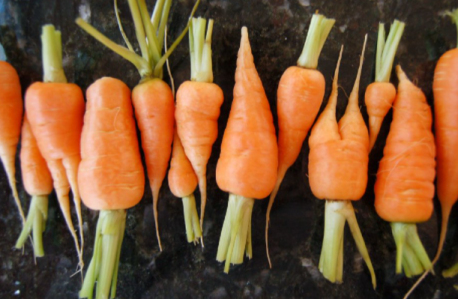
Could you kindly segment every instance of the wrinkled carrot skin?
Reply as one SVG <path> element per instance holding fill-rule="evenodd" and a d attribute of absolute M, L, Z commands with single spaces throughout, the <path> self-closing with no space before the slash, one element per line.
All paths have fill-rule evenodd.
<path fill-rule="evenodd" d="M 398 93 L 393 108 L 393 119 L 387 139 L 383 157 L 379 164 L 375 186 L 375 207 L 379 216 L 389 222 L 395 222 L 414 223 L 423 222 L 429 219 L 433 211 L 434 182 L 435 174 L 435 150 L 434 137 L 431 130 L 432 122 L 432 114 L 423 92 L 410 81 L 398 66 L 397 70 L 400 81 L 398 87 Z"/>
<path fill-rule="evenodd" d="M 274 188 L 277 175 L 278 159 L 278 151 L 275 130 L 269 104 L 261 81 L 255 67 L 248 38 L 248 32 L 242 35 L 241 45 L 238 53 L 237 66 L 235 77 L 234 97 L 227 125 L 221 145 L 221 152 L 216 171 L 216 178 L 219 189 L 228 192 L 249 198 L 262 199 L 268 196 Z M 242 30 L 247 31 L 246 26 Z"/>
<path fill-rule="evenodd" d="M 369 117 L 370 147 L 372 148 L 376 141 L 378 135 L 385 116 L 391 108 L 394 101 L 396 97 L 396 89 L 392 83 L 386 82 L 372 82 L 367 88 L 365 94 L 365 100 L 367 111 Z"/>
<path fill-rule="evenodd" d="M 51 193 L 53 189 L 53 183 L 52 178 L 45 160 L 40 153 L 36 140 L 32 133 L 29 123 L 26 116 L 24 116 L 21 135 L 21 145 L 20 156 L 22 179 L 24 187 L 28 194 L 33 195 L 47 195 Z"/>
<path fill-rule="evenodd" d="M 141 199 L 144 192 L 145 178 L 140 155 L 132 106 L 130 89 L 121 81 L 113 78 L 105 77 L 94 82 L 87 90 L 87 107 L 84 122 L 81 147 L 82 161 L 79 169 L 78 178 L 82 199 L 86 206 L 94 210 L 108 210 L 127 209 L 137 204 Z"/>
<path fill-rule="evenodd" d="M 177 197 L 181 198 L 189 195 L 193 193 L 197 186 L 198 182 L 197 177 L 192 166 L 185 153 L 179 137 L 177 133 L 175 132 L 173 145 L 172 156 L 168 178 L 169 187 L 172 193 Z"/>

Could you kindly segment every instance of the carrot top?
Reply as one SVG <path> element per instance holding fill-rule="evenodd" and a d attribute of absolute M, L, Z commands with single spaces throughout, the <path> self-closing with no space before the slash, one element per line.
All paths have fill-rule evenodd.
<path fill-rule="evenodd" d="M 205 31 L 206 19 L 198 17 L 200 18 L 192 18 L 189 34 L 191 69 L 191 81 L 213 83 L 212 60 L 211 40 L 214 20 L 209 19 L 207 29 L 207 33 L 205 37 Z"/>
<path fill-rule="evenodd" d="M 405 27 L 405 23 L 395 20 L 392 25 L 387 39 L 385 39 L 385 30 L 384 23 L 379 23 L 379 28 L 377 44 L 376 61 L 376 73 L 375 82 L 389 82 L 393 63 L 395 54 L 401 38 Z"/>
<path fill-rule="evenodd" d="M 306 68 L 315 69 L 317 68 L 319 56 L 326 40 L 335 22 L 335 19 L 329 19 L 320 14 L 316 13 L 312 17 L 311 22 L 304 46 L 301 54 L 297 62 L 298 66 Z"/>
<path fill-rule="evenodd" d="M 62 59 L 62 49 L 61 32 L 56 30 L 53 25 L 46 25 L 42 27 L 42 33 L 41 37 L 42 41 L 42 55 L 44 76 L 43 77 L 43 82 L 67 83 L 67 79 L 65 75 L 63 70 Z"/>
<path fill-rule="evenodd" d="M 80 27 L 97 40 L 116 53 L 132 63 L 138 70 L 143 80 L 147 80 L 153 78 L 162 78 L 163 74 L 163 67 L 167 59 L 172 53 L 186 34 L 190 26 L 191 19 L 178 37 L 165 53 L 161 56 L 161 50 L 164 45 L 164 41 L 165 29 L 172 0 L 157 0 L 152 16 L 150 20 L 145 0 L 128 0 L 129 5 L 135 27 L 136 36 L 141 52 L 141 56 L 136 54 L 132 46 L 126 36 L 122 27 L 115 2 L 115 12 L 121 33 L 127 45 L 127 48 L 112 41 L 81 18 L 77 18 L 76 22 Z M 192 17 L 200 1 L 201 0 L 197 0 L 191 13 Z"/>
<path fill-rule="evenodd" d="M 451 17 L 453 22 L 457 25 L 457 49 L 458 47 L 458 8 L 451 11 L 447 11 L 446 14 L 447 15 Z"/>

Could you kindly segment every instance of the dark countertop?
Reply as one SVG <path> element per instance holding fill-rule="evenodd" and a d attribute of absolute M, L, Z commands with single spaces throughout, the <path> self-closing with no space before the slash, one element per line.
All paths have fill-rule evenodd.
<path fill-rule="evenodd" d="M 407 25 L 397 53 L 396 62 L 401 64 L 407 74 L 425 93 L 431 105 L 432 101 L 431 85 L 435 63 L 442 53 L 456 45 L 456 28 L 448 18 L 443 17 L 444 11 L 458 6 L 458 1 L 439 0 L 397 1 L 390 0 L 350 1 L 272 0 L 255 1 L 203 0 L 196 15 L 215 19 L 213 38 L 213 62 L 215 82 L 223 88 L 225 99 L 219 121 L 220 132 L 208 166 L 208 199 L 204 231 L 206 250 L 186 243 L 182 206 L 181 202 L 171 194 L 165 180 L 159 201 L 159 221 L 164 251 L 159 253 L 152 214 L 151 191 L 147 187 L 143 200 L 128 212 L 125 236 L 121 254 L 117 293 L 119 298 L 401 298 L 415 280 L 394 274 L 395 246 L 389 224 L 379 218 L 374 210 L 373 187 L 376 173 L 391 119 L 391 112 L 387 117 L 370 159 L 368 188 L 364 197 L 353 205 L 376 272 L 378 285 L 375 291 L 371 287 L 370 276 L 347 228 L 345 233 L 344 282 L 340 285 L 334 285 L 325 280 L 317 268 L 322 243 L 324 202 L 316 199 L 311 193 L 306 174 L 308 166 L 308 138 L 297 161 L 289 170 L 278 195 L 271 214 L 270 247 L 274 268 L 269 271 L 264 246 L 264 228 L 267 200 L 256 201 L 253 211 L 252 229 L 254 258 L 240 266 L 232 267 L 229 275 L 223 274 L 223 265 L 214 260 L 229 196 L 218 189 L 215 180 L 215 171 L 222 135 L 231 105 L 236 58 L 242 24 L 248 27 L 256 65 L 269 99 L 276 123 L 276 90 L 280 76 L 287 67 L 295 64 L 302 49 L 311 16 L 316 10 L 337 20 L 324 47 L 318 66 L 326 78 L 327 91 L 322 108 L 329 94 L 331 80 L 341 44 L 345 45 L 339 83 L 341 87 L 337 115 L 342 115 L 355 77 L 364 35 L 369 34 L 361 82 L 360 99 L 363 115 L 367 119 L 363 96 L 365 88 L 374 79 L 375 49 L 379 21 L 392 22 L 395 17 L 405 21 Z M 0 0 L 0 39 L 9 61 L 17 68 L 24 89 L 32 82 L 41 80 L 41 25 L 51 22 L 62 31 L 65 71 L 69 80 L 85 89 L 95 80 L 103 76 L 122 78 L 132 89 L 140 79 L 134 67 L 101 45 L 78 28 L 72 21 L 80 14 L 89 14 L 90 23 L 118 43 L 122 43 L 113 11 L 112 1 L 76 0 L 67 2 L 51 0 L 33 1 Z M 34 262 L 31 246 L 27 245 L 24 254 L 13 248 L 20 229 L 20 222 L 4 172 L 0 173 L 0 187 L 3 207 L 0 211 L 0 298 L 77 298 L 80 283 L 79 276 L 69 277 L 76 270 L 77 260 L 72 241 L 53 194 L 50 199 L 49 218 L 44 236 L 46 256 Z M 458 292 L 453 287 L 458 281 L 430 275 L 411 298 L 457 298 Z M 441 258 L 436 268 L 438 272 L 454 262 L 458 253 L 457 226 L 458 210 L 452 212 L 447 241 Z M 418 225 L 420 236 L 430 256 L 435 254 L 439 232 L 438 224 L 440 207 L 435 198 L 436 211 L 428 222 Z M 172 71 L 177 85 L 189 78 L 188 42 L 186 38 L 171 58 Z M 189 0 L 174 1 L 171 12 L 170 40 L 177 36 L 184 26 L 193 3 Z M 87 266 L 91 256 L 97 214 L 83 207 L 85 227 L 85 260 Z M 134 41 L 133 26 L 126 1 L 118 1 L 127 35 Z M 19 184 L 24 210 L 28 209 L 29 197 Z M 392 82 L 397 83 L 393 72 Z M 20 172 L 16 176 L 20 182 Z"/>

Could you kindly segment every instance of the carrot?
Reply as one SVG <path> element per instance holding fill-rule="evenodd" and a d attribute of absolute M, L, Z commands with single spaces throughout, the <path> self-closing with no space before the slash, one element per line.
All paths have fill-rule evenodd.
<path fill-rule="evenodd" d="M 222 230 L 216 260 L 222 262 L 226 260 L 224 272 L 229 273 L 230 264 L 243 264 L 243 257 L 246 247 L 246 256 L 251 259 L 252 255 L 251 228 L 251 218 L 254 199 L 263 199 L 271 193 L 275 185 L 278 162 L 278 151 L 273 120 L 268 100 L 253 61 L 247 28 L 243 27 L 235 77 L 234 97 L 227 125 L 223 137 L 220 156 L 217 163 L 216 178 L 219 188 L 230 193 L 227 211 Z"/>
<path fill-rule="evenodd" d="M 25 104 L 28 118 L 33 134 L 36 138 L 39 149 L 44 158 L 51 173 L 59 204 L 68 227 L 73 237 L 78 254 L 81 270 L 83 266 L 82 253 L 84 244 L 81 205 L 77 181 L 77 173 L 80 160 L 80 141 L 85 105 L 82 91 L 76 84 L 68 83 L 62 68 L 62 55 L 61 34 L 51 25 L 44 25 L 42 36 L 44 77 L 42 82 L 36 82 L 27 89 L 25 97 Z M 73 198 L 78 218 L 80 238 L 79 243 L 71 218 L 68 194 L 71 188 L 73 194 Z"/>
<path fill-rule="evenodd" d="M 179 137 L 175 130 L 173 145 L 172 157 L 170 165 L 170 169 L 168 175 L 168 181 L 171 192 L 177 197 L 182 198 L 183 205 L 187 239 L 189 243 L 193 242 L 196 243 L 202 235 L 197 212 L 194 194 L 193 193 L 197 186 L 198 180 L 190 162 L 186 156 Z"/>
<path fill-rule="evenodd" d="M 146 166 L 153 197 L 153 207 L 156 229 L 156 233 L 160 250 L 163 251 L 159 232 L 158 217 L 158 206 L 159 192 L 169 164 L 174 131 L 174 111 L 175 107 L 173 95 L 171 89 L 162 79 L 162 69 L 165 62 L 185 35 L 189 27 L 189 23 L 165 54 L 161 56 L 161 50 L 163 46 L 164 33 L 172 0 L 158 0 L 155 5 L 154 13 L 150 22 L 145 0 L 128 0 L 134 22 L 137 38 L 142 56 L 135 53 L 123 30 L 118 17 L 118 23 L 122 34 L 129 49 L 114 43 L 79 17 L 76 22 L 81 28 L 100 42 L 136 66 L 142 78 L 139 84 L 133 89 L 132 98 L 137 123 L 140 131 L 142 148 L 145 155 Z M 194 14 L 200 0 L 197 0 L 190 17 Z"/>
<path fill-rule="evenodd" d="M 25 225 L 16 244 L 16 248 L 21 249 L 33 229 L 33 242 L 34 254 L 37 258 L 44 256 L 42 234 L 45 229 L 48 212 L 48 197 L 53 189 L 53 181 L 47 165 L 38 148 L 36 140 L 32 133 L 29 123 L 25 115 L 22 127 L 20 159 L 21 161 L 21 170 L 23 183 L 26 190 L 32 197 Z"/>
<path fill-rule="evenodd" d="M 396 273 L 401 273 L 402 268 L 408 278 L 431 268 L 431 263 L 417 233 L 416 223 L 427 221 L 433 212 L 434 180 L 435 176 L 435 153 L 434 137 L 431 130 L 432 120 L 431 110 L 422 91 L 411 82 L 401 68 L 397 65 L 396 72 L 399 80 L 398 93 L 393 108 L 393 119 L 384 150 L 384 155 L 380 163 L 374 188 L 375 194 L 375 207 L 379 216 L 386 221 L 391 222 L 392 230 L 397 249 L 396 262 Z"/>
<path fill-rule="evenodd" d="M 365 95 L 365 101 L 369 117 L 370 145 L 371 150 L 376 141 L 378 135 L 384 118 L 392 106 L 392 104 L 396 96 L 396 90 L 393 84 L 389 82 L 394 58 L 398 45 L 404 31 L 405 23 L 395 20 L 392 25 L 387 39 L 385 41 L 385 31 L 383 23 L 379 23 L 379 27 L 376 57 L 376 69 L 375 82 L 372 83 L 367 87 Z"/>
<path fill-rule="evenodd" d="M 267 256 L 270 268 L 272 268 L 268 244 L 268 232 L 271 209 L 287 170 L 296 160 L 300 152 L 303 142 L 309 131 L 317 115 L 323 100 L 325 89 L 325 80 L 323 75 L 317 69 L 319 55 L 330 31 L 336 20 L 326 18 L 322 15 L 316 13 L 312 16 L 310 27 L 301 56 L 300 56 L 296 66 L 289 67 L 283 74 L 280 80 L 277 92 L 277 109 L 279 130 L 278 143 L 278 161 L 277 180 L 273 191 L 270 196 L 266 215 L 265 238 Z"/>
<path fill-rule="evenodd" d="M 126 214 L 125 210 L 134 206 L 140 201 L 144 193 L 145 181 L 144 172 L 140 155 L 131 100 L 131 94 L 129 89 L 121 80 L 105 77 L 94 82 L 87 90 L 87 107 L 84 119 L 84 125 L 81 140 L 81 150 L 82 160 L 79 167 L 78 178 L 82 199 L 85 205 L 91 209 L 100 211 L 92 259 L 86 274 L 82 288 L 79 294 L 79 298 L 92 298 L 94 285 L 97 280 L 96 298 L 108 298 L 111 291 L 111 298 L 116 298 L 116 286 L 119 264 L 120 253 L 125 227 Z"/>
<path fill-rule="evenodd" d="M 17 190 L 15 176 L 15 160 L 17 145 L 20 137 L 23 107 L 19 77 L 14 67 L 4 61 L 0 61 L 0 96 L 1 100 L 0 111 L 0 157 L 6 172 L 11 190 L 23 224 L 25 224 L 25 218 Z"/>
<path fill-rule="evenodd" d="M 202 18 L 193 18 L 191 30 L 189 32 L 191 63 L 191 81 L 187 81 L 181 84 L 177 92 L 177 101 L 175 114 L 177 125 L 177 130 L 185 152 L 198 178 L 201 197 L 201 215 L 200 222 L 202 230 L 207 197 L 206 184 L 206 169 L 208 161 L 211 155 L 212 147 L 218 135 L 218 118 L 220 114 L 220 108 L 224 99 L 223 93 L 220 87 L 213 83 L 211 40 L 213 25 L 213 20 L 209 19 L 206 38 L 205 35 L 205 28 L 206 20 Z"/>

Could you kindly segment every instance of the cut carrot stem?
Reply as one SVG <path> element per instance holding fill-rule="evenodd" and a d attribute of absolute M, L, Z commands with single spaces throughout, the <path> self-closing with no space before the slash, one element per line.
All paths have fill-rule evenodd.
<path fill-rule="evenodd" d="M 376 73 L 375 82 L 389 82 L 391 74 L 392 67 L 395 55 L 401 38 L 405 27 L 405 23 L 395 20 L 392 25 L 386 42 L 384 41 L 385 33 L 384 27 L 383 23 L 379 24 L 379 32 L 377 48 L 376 59 Z"/>
<path fill-rule="evenodd" d="M 456 276 L 458 273 L 458 263 L 452 266 L 452 267 L 448 269 L 443 271 L 442 273 L 443 277 L 448 278 L 450 278 Z"/>
<path fill-rule="evenodd" d="M 196 243 L 202 237 L 201 226 L 200 228 L 199 218 L 197 212 L 195 198 L 193 194 L 182 198 L 183 204 L 184 215 L 186 230 L 187 240 L 190 244 L 191 242 Z"/>

